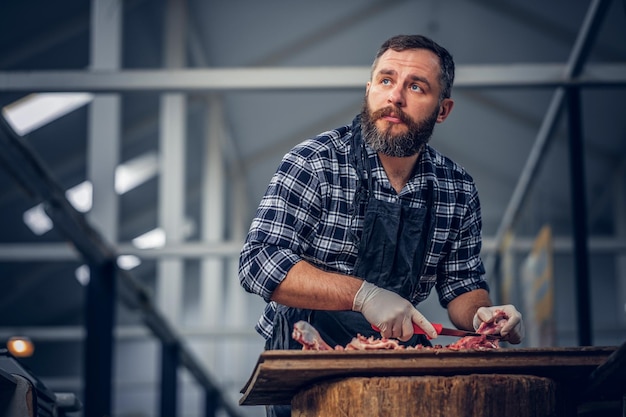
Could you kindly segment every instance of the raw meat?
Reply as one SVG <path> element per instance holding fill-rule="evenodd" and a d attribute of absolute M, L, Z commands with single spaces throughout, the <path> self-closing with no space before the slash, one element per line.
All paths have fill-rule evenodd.
<path fill-rule="evenodd" d="M 496 339 L 489 339 L 487 335 L 499 334 L 503 326 L 507 323 L 508 317 L 505 312 L 501 310 L 497 310 L 492 320 L 488 322 L 482 322 L 476 332 L 481 334 L 483 336 L 468 336 L 463 338 L 448 346 L 447 347 L 451 349 L 476 349 L 480 350 L 485 349 L 493 349 L 499 347 L 499 341 Z"/>
<path fill-rule="evenodd" d="M 294 328 L 292 334 L 293 339 L 302 344 L 304 350 L 335 350 L 324 341 L 318 331 L 312 325 L 305 321 L 299 321 L 294 324 Z"/>
<path fill-rule="evenodd" d="M 488 339 L 486 334 L 479 336 L 466 336 L 451 344 L 446 346 L 447 348 L 455 350 L 464 349 L 484 350 L 489 349 L 495 349 L 499 347 L 499 343 L 497 339 Z"/>
<path fill-rule="evenodd" d="M 418 345 L 414 347 L 407 347 L 402 345 L 395 339 L 367 337 L 358 334 L 345 346 L 337 346 L 333 347 L 327 344 L 322 338 L 317 330 L 309 323 L 305 321 L 298 321 L 294 326 L 292 337 L 302 345 L 304 350 L 384 350 L 439 349 L 446 348 L 454 350 L 464 349 L 485 350 L 499 348 L 499 343 L 497 339 L 490 339 L 486 335 L 498 334 L 508 318 L 504 312 L 499 311 L 491 322 L 487 323 L 482 323 L 477 332 L 482 334 L 479 336 L 466 336 L 453 343 L 446 346 L 439 345 L 429 346 Z"/>
<path fill-rule="evenodd" d="M 359 334 L 351 340 L 352 341 L 345 346 L 345 350 L 373 350 L 396 349 L 400 349 L 404 347 L 396 340 L 384 338 L 377 339 L 372 336 L 372 337 L 367 338 Z"/>
<path fill-rule="evenodd" d="M 503 310 L 497 310 L 496 313 L 491 321 L 482 323 L 477 330 L 477 334 L 478 333 L 486 335 L 495 334 L 500 334 L 501 328 L 508 322 L 508 317 Z"/>
<path fill-rule="evenodd" d="M 398 340 L 383 338 L 377 339 L 372 336 L 367 338 L 359 334 L 349 343 L 345 346 L 339 346 L 332 347 L 325 342 L 315 327 L 305 321 L 298 321 L 294 326 L 292 337 L 302 345 L 304 350 L 372 350 L 395 349 L 404 349 L 405 347 L 399 344 Z"/>
<path fill-rule="evenodd" d="M 501 310 L 497 310 L 496 313 L 491 321 L 482 323 L 476 331 L 483 336 L 467 336 L 447 346 L 449 349 L 475 349 L 479 350 L 499 348 L 499 341 L 496 339 L 489 339 L 487 335 L 499 334 L 503 326 L 507 323 L 508 317 L 505 312 Z"/>

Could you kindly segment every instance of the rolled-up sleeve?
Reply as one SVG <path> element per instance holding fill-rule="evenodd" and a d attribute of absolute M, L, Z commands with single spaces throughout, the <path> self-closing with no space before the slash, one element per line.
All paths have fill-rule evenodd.
<path fill-rule="evenodd" d="M 300 261 L 309 244 L 310 237 L 319 219 L 320 208 L 319 181 L 308 162 L 294 151 L 285 156 L 270 183 L 253 220 L 239 258 L 239 278 L 241 285 L 246 291 L 257 294 L 268 302 L 273 292 L 285 277 L 293 265 Z"/>

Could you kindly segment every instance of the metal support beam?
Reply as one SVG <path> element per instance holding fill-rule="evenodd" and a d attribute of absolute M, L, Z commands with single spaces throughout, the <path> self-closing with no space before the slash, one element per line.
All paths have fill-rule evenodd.
<path fill-rule="evenodd" d="M 87 286 L 87 296 L 84 304 L 86 332 L 83 372 L 85 380 L 84 401 L 85 416 L 110 416 L 113 398 L 112 384 L 113 374 L 113 329 L 115 324 L 116 280 L 116 259 L 112 256 L 102 265 L 90 265 L 90 280 Z M 118 161 L 120 133 L 119 100 L 118 95 L 99 95 L 89 107 L 88 178 L 92 181 L 94 208 L 88 216 L 98 229 L 104 231 L 103 237 L 109 241 L 116 242 L 118 217 L 117 198 L 114 187 L 114 168 Z M 118 69 L 120 60 L 121 26 L 121 4 L 116 0 L 91 0 L 91 66 L 95 69 Z"/>
<path fill-rule="evenodd" d="M 504 240 L 505 235 L 513 226 L 518 216 L 536 173 L 543 160 L 547 146 L 560 115 L 565 99 L 565 88 L 561 86 L 555 91 L 534 143 L 497 231 L 495 237 L 496 248 L 500 248 Z M 591 3 L 562 75 L 564 80 L 573 80 L 580 76 L 584 65 L 603 19 L 610 5 L 610 0 L 596 0 Z M 486 273 L 495 275 L 495 267 L 497 263 L 497 253 L 486 260 Z M 494 283 L 497 288 L 497 278 Z"/>
<path fill-rule="evenodd" d="M 225 241 L 225 208 L 230 206 L 230 215 L 232 236 L 245 236 L 243 209 L 247 204 L 237 202 L 240 197 L 246 195 L 244 163 L 237 148 L 233 143 L 229 127 L 225 122 L 223 97 L 218 91 L 207 95 L 204 101 L 206 108 L 205 136 L 205 150 L 201 187 L 202 244 L 223 247 L 231 243 Z M 237 269 L 240 244 L 230 256 L 203 258 L 200 265 L 200 323 L 211 328 L 234 328 L 245 327 L 247 312 L 247 304 L 243 298 L 245 294 L 240 290 L 238 281 L 230 279 L 225 282 L 219 277 L 234 273 Z M 240 356 L 244 355 L 242 347 L 247 346 L 246 342 L 223 339 L 207 346 L 205 359 L 218 373 L 242 374 Z M 201 42 L 199 25 L 191 15 L 188 24 L 190 58 L 195 66 L 205 68 L 210 67 L 211 63 Z M 218 404 L 214 393 L 206 391 L 205 396 L 205 416 L 215 416 Z M 224 198 L 225 178 L 229 178 L 229 188 L 231 191 L 233 201 L 229 206 Z M 231 166 L 238 167 L 235 172 L 228 173 L 224 161 L 231 160 Z M 212 354 L 217 349 L 225 354 L 224 359 L 216 363 L 217 355 Z"/>
<path fill-rule="evenodd" d="M 85 306 L 86 314 L 86 336 L 84 345 L 83 370 L 85 387 L 84 392 L 84 415 L 102 417 L 111 415 L 113 363 L 113 334 L 115 306 L 116 268 L 114 260 L 110 260 L 100 265 L 90 265 L 90 280 L 87 286 Z"/>
<path fill-rule="evenodd" d="M 159 142 L 160 167 L 158 201 L 158 221 L 165 234 L 167 243 L 180 244 L 184 239 L 185 193 L 185 166 L 186 130 L 186 95 L 178 93 L 168 93 L 160 97 L 159 123 L 160 121 Z M 163 259 L 158 262 L 157 287 L 156 292 L 159 306 L 174 324 L 178 325 L 182 316 L 181 308 L 183 301 L 184 263 L 179 259 Z M 166 5 L 164 64 L 165 68 L 179 68 L 185 65 L 185 30 L 187 7 L 186 0 L 167 0 Z"/>
<path fill-rule="evenodd" d="M 217 412 L 219 403 L 218 404 L 218 399 L 215 395 L 215 392 L 209 391 L 205 391 L 204 396 L 204 417 L 215 417 Z"/>
<path fill-rule="evenodd" d="M 626 213 L 626 163 L 622 163 L 617 173 L 614 178 L 612 186 L 612 191 L 614 196 L 613 211 L 613 215 L 615 223 L 616 234 L 616 238 L 626 243 L 626 216 L 623 215 Z M 615 259 L 616 281 L 617 293 L 616 291 L 618 309 L 617 314 L 621 323 L 626 325 L 626 252 L 616 255 Z"/>
<path fill-rule="evenodd" d="M 338 67 L 327 67 L 269 68 L 265 67 L 247 68 L 212 68 L 139 70 L 125 69 L 120 71 L 104 70 L 53 70 L 31 71 L 0 71 L 0 92 L 91 92 L 95 93 L 144 92 L 178 92 L 197 93 L 213 91 L 278 90 L 362 89 L 369 78 L 371 68 L 367 67 Z M 476 88 L 550 88 L 574 86 L 585 87 L 626 86 L 626 63 L 610 64 L 597 63 L 575 76 L 568 77 L 568 66 L 561 64 L 513 64 L 491 65 L 459 65 L 455 79 L 455 89 Z"/>
<path fill-rule="evenodd" d="M 198 242 L 186 242 L 176 245 L 168 245 L 159 248 L 141 249 L 129 244 L 119 244 L 115 246 L 115 252 L 119 255 L 133 255 L 145 260 L 156 260 L 166 258 L 176 258 L 193 259 L 213 257 L 223 258 L 227 257 L 234 258 L 236 263 L 244 241 L 225 241 L 220 243 Z M 80 255 L 72 246 L 64 243 L 10 243 L 8 244 L 0 244 L 0 261 L 7 262 L 36 261 L 56 261 L 60 262 L 79 259 Z M 600 254 L 612 254 L 618 256 L 626 256 L 626 243 L 625 232 L 615 237 L 590 237 L 588 244 L 590 252 Z M 564 237 L 555 237 L 553 241 L 553 251 L 558 254 L 573 254 L 574 248 L 571 239 Z M 534 239 L 528 238 L 516 238 L 508 248 L 511 252 L 526 253 L 532 249 Z M 482 252 L 489 255 L 496 251 L 495 240 L 490 237 L 484 237 Z M 624 209 L 619 209 L 614 213 L 624 213 Z M 244 234 L 240 231 L 239 236 Z M 624 207 L 623 203 L 620 207 Z"/>
<path fill-rule="evenodd" d="M 177 343 L 162 343 L 161 362 L 160 400 L 160 417 L 172 417 L 177 415 L 178 372 L 179 360 L 179 347 Z"/>
<path fill-rule="evenodd" d="M 216 244 L 224 239 L 225 207 L 225 179 L 223 157 L 224 130 L 222 125 L 224 119 L 222 102 L 213 94 L 207 103 L 204 136 L 205 134 L 203 161 L 201 202 L 201 241 Z M 200 263 L 200 297 L 199 320 L 209 326 L 218 326 L 224 321 L 225 303 L 227 294 L 223 280 L 225 263 L 223 258 L 210 257 L 202 259 Z M 219 344 L 209 344 L 203 348 L 203 356 L 207 364 L 213 369 L 219 369 L 224 362 L 233 363 L 227 359 L 220 363 L 217 353 Z"/>
<path fill-rule="evenodd" d="M 88 129 L 87 178 L 93 185 L 93 203 L 88 218 L 102 232 L 105 239 L 113 243 L 117 242 L 118 218 L 118 196 L 115 190 L 115 168 L 119 162 L 120 139 L 121 135 L 120 98 L 118 94 L 104 94 L 96 96 L 88 108 Z M 95 70 L 119 70 L 121 57 L 122 2 L 115 0 L 92 0 L 91 51 L 91 68 Z"/>
<path fill-rule="evenodd" d="M 576 288 L 578 336 L 578 342 L 580 346 L 592 346 L 589 270 L 588 261 L 589 256 L 587 242 L 588 238 L 587 207 L 584 155 L 583 131 L 580 90 L 573 88 L 567 91 L 570 160 L 571 198 L 572 203 L 573 221 L 572 227 L 574 236 L 574 263 Z"/>
<path fill-rule="evenodd" d="M 66 326 L 30 326 L 8 327 L 0 327 L 0 339 L 7 340 L 16 334 L 23 334 L 27 336 L 32 340 L 36 342 L 49 342 L 80 341 L 84 340 L 86 336 L 84 328 L 78 325 L 68 325 Z M 180 328 L 178 334 L 188 340 L 195 340 L 199 341 L 225 339 L 238 339 L 247 343 L 251 341 L 258 341 L 258 333 L 247 324 L 236 328 L 223 326 L 217 328 L 205 326 L 191 327 L 184 327 Z M 126 325 L 124 326 L 117 326 L 114 330 L 114 336 L 117 341 L 153 340 L 153 333 L 143 325 Z"/>

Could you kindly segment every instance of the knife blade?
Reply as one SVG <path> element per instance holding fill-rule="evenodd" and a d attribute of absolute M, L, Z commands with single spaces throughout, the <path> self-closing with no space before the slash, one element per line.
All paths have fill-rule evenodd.
<path fill-rule="evenodd" d="M 431 323 L 438 335 L 459 337 L 474 336 L 484 336 L 479 333 L 461 330 L 448 328 L 443 327 L 443 325 L 438 323 Z M 418 326 L 417 324 L 413 323 L 414 334 L 421 334 L 426 335 L 430 339 L 423 329 Z M 502 337 L 499 335 L 495 335 L 485 335 L 488 339 L 499 339 Z M 381 330 L 377 327 L 372 324 L 372 328 L 376 331 L 380 331 Z"/>

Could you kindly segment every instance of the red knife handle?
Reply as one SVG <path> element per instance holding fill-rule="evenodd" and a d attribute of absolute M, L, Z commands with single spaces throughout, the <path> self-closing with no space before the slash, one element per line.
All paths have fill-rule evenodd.
<path fill-rule="evenodd" d="M 430 340 L 430 337 L 428 337 L 423 329 L 416 324 L 414 322 L 413 325 L 414 334 L 419 334 L 426 335 Z M 443 327 L 443 325 L 438 323 L 431 323 L 431 324 L 435 329 L 438 335 L 439 334 L 440 334 Z M 377 326 L 373 325 L 372 326 L 373 330 L 377 331 L 381 331 L 380 330 Z"/>

